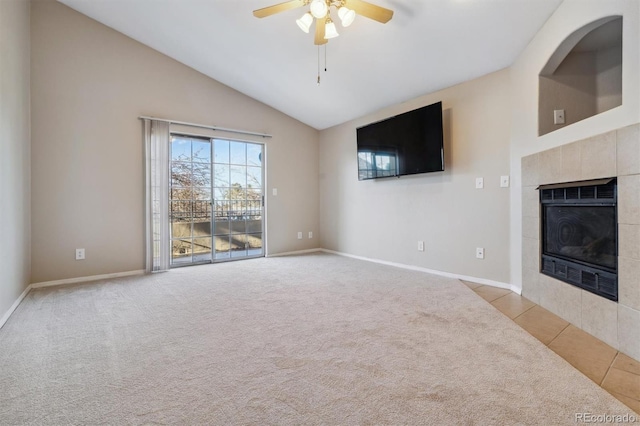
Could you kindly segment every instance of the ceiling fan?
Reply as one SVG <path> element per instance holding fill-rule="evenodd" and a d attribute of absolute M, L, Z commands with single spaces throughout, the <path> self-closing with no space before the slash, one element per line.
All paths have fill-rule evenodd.
<path fill-rule="evenodd" d="M 304 32 L 308 33 L 310 28 L 314 21 L 316 22 L 314 44 L 321 45 L 328 43 L 328 39 L 336 37 L 339 35 L 331 18 L 331 7 L 335 8 L 343 27 L 349 26 L 355 18 L 356 14 L 363 16 L 381 23 L 386 23 L 393 17 L 393 11 L 367 2 L 362 0 L 292 0 L 252 11 L 255 17 L 262 18 L 267 17 L 277 13 L 309 5 L 309 11 L 296 21 L 298 25 Z"/>

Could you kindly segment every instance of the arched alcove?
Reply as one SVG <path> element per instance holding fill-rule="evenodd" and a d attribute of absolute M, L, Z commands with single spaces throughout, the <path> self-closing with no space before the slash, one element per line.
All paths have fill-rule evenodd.
<path fill-rule="evenodd" d="M 540 136 L 622 105 L 622 16 L 609 16 L 590 23 L 577 30 L 564 40 L 552 55 L 539 75 L 538 127 Z"/>

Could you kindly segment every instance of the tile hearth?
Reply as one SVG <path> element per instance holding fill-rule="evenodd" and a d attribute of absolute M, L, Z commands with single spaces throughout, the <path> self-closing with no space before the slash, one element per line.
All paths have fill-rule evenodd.
<path fill-rule="evenodd" d="M 566 321 L 527 299 L 510 291 L 460 280 L 466 285 L 501 312 L 507 316 L 585 375 L 627 406 L 640 414 L 640 363 Z"/>

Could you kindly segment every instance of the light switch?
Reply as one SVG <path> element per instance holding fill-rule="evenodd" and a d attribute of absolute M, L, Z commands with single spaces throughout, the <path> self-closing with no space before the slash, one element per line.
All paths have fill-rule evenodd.
<path fill-rule="evenodd" d="M 478 177 L 475 182 L 476 184 L 476 189 L 482 189 L 484 186 L 483 178 L 482 177 Z"/>
<path fill-rule="evenodd" d="M 272 190 L 272 194 L 273 196 L 277 196 L 278 195 L 278 191 L 277 188 L 273 188 Z"/>
<path fill-rule="evenodd" d="M 559 110 L 554 110 L 554 124 L 565 124 L 565 110 L 561 109 Z"/>
<path fill-rule="evenodd" d="M 500 179 L 500 187 L 506 188 L 509 187 L 509 176 L 501 176 Z"/>

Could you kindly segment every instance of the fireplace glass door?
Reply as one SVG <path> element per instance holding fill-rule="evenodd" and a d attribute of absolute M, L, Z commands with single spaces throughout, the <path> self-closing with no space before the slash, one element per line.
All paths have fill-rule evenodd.
<path fill-rule="evenodd" d="M 617 301 L 617 193 L 616 180 L 612 178 L 586 182 L 579 186 L 581 182 L 540 186 L 542 251 L 541 249 L 541 273 L 545 274 L 611 300 Z"/>
<path fill-rule="evenodd" d="M 565 205 L 555 206 L 545 206 L 544 252 L 550 254 L 590 265 L 596 265 L 612 271 L 616 271 L 616 214 L 614 206 L 589 206 L 581 205 L 577 206 Z"/>

